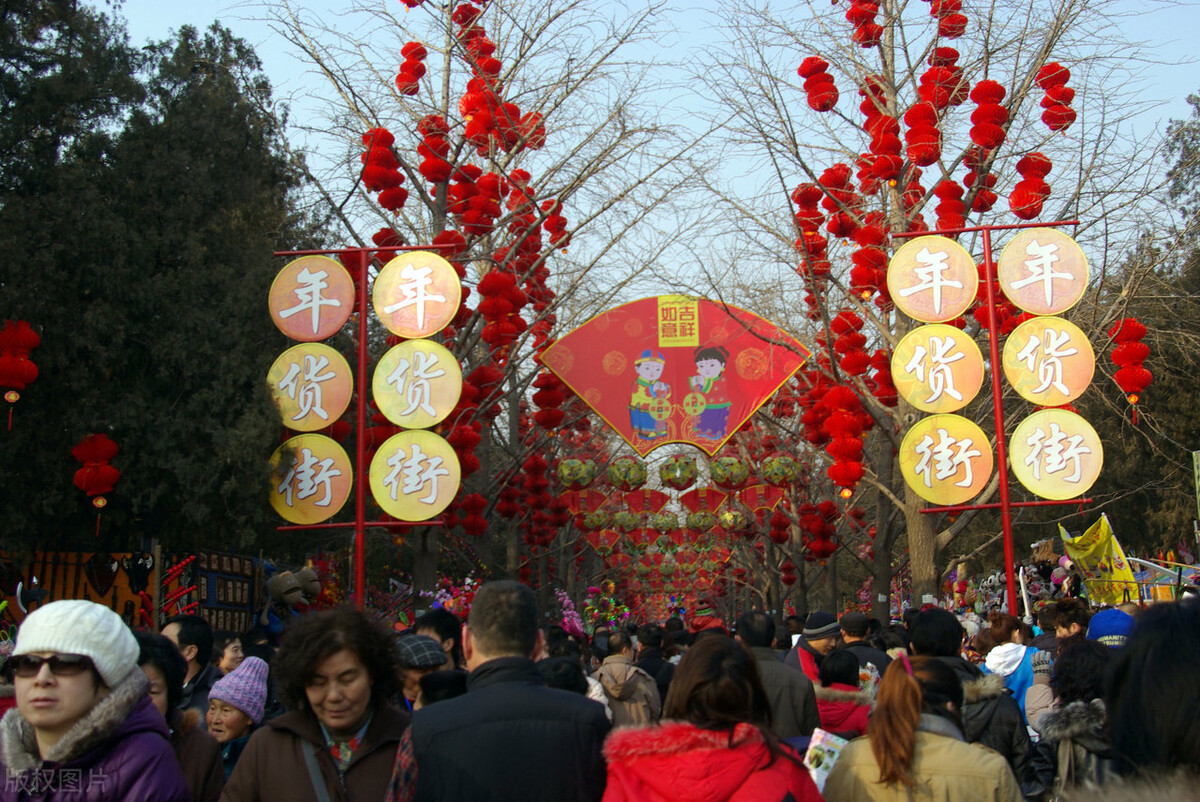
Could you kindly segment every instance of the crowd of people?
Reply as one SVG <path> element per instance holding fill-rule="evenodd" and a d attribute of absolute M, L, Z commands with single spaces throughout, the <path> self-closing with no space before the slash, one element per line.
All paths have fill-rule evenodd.
<path fill-rule="evenodd" d="M 3 670 L 13 687 L 0 728 L 1 800 L 265 801 L 548 800 L 562 801 L 779 800 L 1081 800 L 1155 797 L 1159 801 L 1200 797 L 1200 693 L 1191 677 L 1200 661 L 1200 601 L 1094 610 L 1076 598 L 1045 605 L 1033 625 L 997 611 L 982 623 L 935 607 L 908 611 L 900 622 L 880 622 L 858 612 L 814 612 L 778 628 L 772 616 L 754 609 L 726 622 L 701 604 L 689 618 L 598 628 L 588 638 L 542 622 L 533 592 L 517 582 L 497 581 L 479 587 L 465 623 L 443 608 L 429 611 L 404 633 L 368 614 L 344 608 L 303 615 L 286 628 L 276 650 L 255 634 L 215 633 L 199 616 L 179 616 L 157 634 L 131 631 L 117 614 L 91 601 L 54 601 L 27 614 Z M 814 734 L 848 739 L 819 788 L 803 756 Z"/>

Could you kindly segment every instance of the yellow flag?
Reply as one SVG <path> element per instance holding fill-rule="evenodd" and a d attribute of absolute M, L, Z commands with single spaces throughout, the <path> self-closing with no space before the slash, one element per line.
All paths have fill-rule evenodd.
<path fill-rule="evenodd" d="M 1128 600 L 1139 600 L 1139 590 L 1122 548 L 1115 536 L 1106 515 L 1102 514 L 1096 522 L 1077 538 L 1072 538 L 1060 523 L 1059 528 L 1068 555 L 1084 575 L 1089 597 L 1094 603 L 1116 605 Z"/>

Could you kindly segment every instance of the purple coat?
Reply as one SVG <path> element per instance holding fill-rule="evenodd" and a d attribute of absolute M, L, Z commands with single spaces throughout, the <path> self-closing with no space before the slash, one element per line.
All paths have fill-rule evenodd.
<path fill-rule="evenodd" d="M 16 709 L 9 711 L 0 722 L 0 761 L 5 771 L 0 787 L 0 802 L 188 802 L 191 793 L 169 742 L 166 722 L 147 696 L 148 683 L 142 671 L 135 669 L 82 719 L 73 726 L 43 760 L 38 753 L 34 731 Z"/>

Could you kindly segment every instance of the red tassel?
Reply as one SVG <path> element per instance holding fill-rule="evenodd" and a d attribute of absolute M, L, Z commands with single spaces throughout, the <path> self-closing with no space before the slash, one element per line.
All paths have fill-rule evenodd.
<path fill-rule="evenodd" d="M 1137 408 L 1135 404 L 1132 407 L 1132 425 L 1137 426 L 1138 424 Z"/>

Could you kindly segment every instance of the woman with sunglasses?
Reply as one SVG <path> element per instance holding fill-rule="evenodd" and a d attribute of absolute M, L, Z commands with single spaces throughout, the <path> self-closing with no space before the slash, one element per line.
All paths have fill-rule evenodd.
<path fill-rule="evenodd" d="M 132 633 L 117 614 L 97 603 L 65 599 L 48 604 L 27 615 L 20 628 L 11 662 L 18 706 L 0 721 L 0 761 L 6 774 L 0 785 L 0 800 L 56 800 L 185 802 L 191 798 L 189 789 L 169 742 L 167 725 L 148 695 L 149 682 L 138 666 L 139 649 Z"/>

